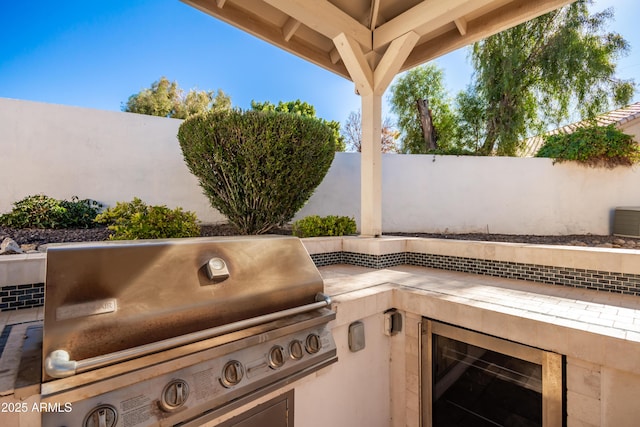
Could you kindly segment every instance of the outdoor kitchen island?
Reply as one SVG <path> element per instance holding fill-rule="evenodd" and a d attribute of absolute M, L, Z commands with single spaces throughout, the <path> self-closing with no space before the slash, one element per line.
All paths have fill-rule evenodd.
<path fill-rule="evenodd" d="M 475 333 L 489 338 L 489 347 L 493 350 L 491 339 L 498 339 L 497 347 L 508 353 L 529 349 L 531 354 L 539 352 L 546 367 L 541 374 L 531 374 L 522 390 L 550 392 L 551 400 L 543 404 L 550 410 L 542 425 L 563 425 L 554 420 L 554 411 L 566 412 L 567 426 L 635 426 L 640 418 L 640 410 L 634 402 L 640 390 L 640 334 L 640 302 L 637 297 L 407 265 L 376 269 L 351 265 L 335 264 L 319 267 L 326 293 L 331 297 L 336 319 L 329 324 L 337 347 L 338 362 L 239 407 L 208 423 L 213 426 L 230 420 L 289 391 L 294 390 L 294 426 L 407 426 L 432 425 L 427 411 L 420 413 L 436 392 L 430 391 L 429 343 L 437 340 L 426 339 L 427 325 L 447 336 L 447 328 L 459 329 L 476 346 Z M 4 425 L 39 425 L 40 413 L 0 413 Z M 6 395 L 1 403 L 21 402 Z M 17 318 L 15 313 L 3 314 L 4 319 Z M 37 402 L 37 395 L 22 402 Z M 483 358 L 470 351 L 467 357 Z M 5 353 L 0 361 L 5 370 Z M 387 311 L 397 309 L 395 316 Z"/>
<path fill-rule="evenodd" d="M 561 364 L 542 374 L 542 390 L 549 390 L 561 401 L 548 403 L 555 409 L 566 413 L 567 425 L 594 426 L 635 426 L 640 418 L 640 410 L 634 401 L 640 390 L 640 335 L 637 331 L 640 300 L 626 295 L 602 294 L 592 291 L 405 265 L 379 270 L 344 265 L 320 267 L 328 293 L 333 295 L 338 324 L 345 325 L 364 317 L 370 335 L 383 334 L 385 323 L 383 306 L 397 308 L 403 316 L 402 332 L 388 338 L 390 366 L 389 397 L 392 421 L 388 424 L 367 420 L 361 424 L 355 420 L 341 425 L 380 425 L 406 426 L 433 425 L 424 420 L 430 415 L 419 411 L 429 404 L 431 378 L 426 377 L 431 367 L 426 365 L 431 358 L 426 352 L 425 326 L 429 319 L 505 341 L 527 347 L 532 352 L 542 350 L 546 353 L 561 355 Z M 541 425 L 562 425 L 562 420 L 557 418 Z M 337 336 L 338 327 L 333 330 L 338 342 L 348 340 Z M 363 354 L 361 363 L 367 363 L 368 358 Z M 545 386 L 544 381 L 550 381 L 551 385 Z M 556 387 L 561 387 L 559 396 Z"/>

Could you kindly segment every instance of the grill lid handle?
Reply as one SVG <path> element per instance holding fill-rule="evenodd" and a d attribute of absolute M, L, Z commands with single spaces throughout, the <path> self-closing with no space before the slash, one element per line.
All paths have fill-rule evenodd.
<path fill-rule="evenodd" d="M 45 360 L 45 371 L 51 376 L 57 378 L 61 378 L 75 375 L 77 367 L 77 362 L 70 360 L 70 356 L 68 352 L 64 350 L 56 350 L 51 352 Z"/>
<path fill-rule="evenodd" d="M 45 358 L 45 372 L 52 378 L 65 378 L 83 372 L 158 352 L 243 329 L 318 309 L 331 306 L 331 297 L 322 293 L 317 293 L 315 297 L 316 302 L 231 323 L 143 345 L 107 354 L 78 361 L 71 360 L 68 352 L 64 350 L 54 350 Z"/>

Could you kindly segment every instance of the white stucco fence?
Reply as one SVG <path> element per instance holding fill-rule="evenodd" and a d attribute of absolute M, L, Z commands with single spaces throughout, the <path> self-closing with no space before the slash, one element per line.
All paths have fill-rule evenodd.
<path fill-rule="evenodd" d="M 28 195 L 42 194 L 61 199 L 69 199 L 74 196 L 95 199 L 109 207 L 120 201 L 130 201 L 136 196 L 151 205 L 160 204 L 192 210 L 205 222 L 223 221 L 224 217 L 212 210 L 201 191 L 196 178 L 190 174 L 184 162 L 176 136 L 181 120 L 163 118 L 134 114 L 64 106 L 0 98 L 0 150 L 4 178 L 0 182 L 0 212 L 9 212 L 12 203 Z"/>
<path fill-rule="evenodd" d="M 617 206 L 640 206 L 640 168 L 592 169 L 570 164 L 555 164 L 549 159 L 415 155 L 383 155 L 383 230 L 411 232 L 484 232 L 514 234 L 610 234 L 613 209 Z M 138 197 L 150 204 L 162 204 L 194 211 L 204 224 L 224 221 L 224 217 L 210 207 L 197 182 L 185 166 L 176 136 L 181 121 L 134 114 L 87 109 L 0 98 L 0 152 L 3 176 L 0 182 L 0 213 L 9 212 L 12 203 L 28 195 L 43 194 L 58 198 L 93 198 L 109 206 Z M 338 153 L 326 178 L 296 218 L 312 214 L 353 216 L 360 221 L 360 158 L 358 153 Z"/>
<path fill-rule="evenodd" d="M 402 156 L 404 158 L 388 158 L 383 170 L 388 172 L 384 181 L 383 202 L 384 230 L 409 230 L 422 229 L 441 232 L 484 232 L 514 234 L 610 234 L 615 206 L 640 206 L 640 168 L 594 169 L 572 164 L 555 164 L 549 159 L 492 157 Z M 414 195 L 413 200 L 410 195 L 393 189 L 409 189 Z M 416 199 L 420 209 L 413 208 Z"/>

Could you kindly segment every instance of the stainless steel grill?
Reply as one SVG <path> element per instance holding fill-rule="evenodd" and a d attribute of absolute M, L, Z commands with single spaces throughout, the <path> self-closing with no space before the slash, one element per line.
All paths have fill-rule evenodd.
<path fill-rule="evenodd" d="M 68 245 L 49 248 L 47 258 L 43 344 L 42 401 L 54 405 L 72 404 L 73 412 L 43 413 L 43 426 L 69 425 L 104 426 L 195 425 L 337 361 L 336 347 L 327 324 L 336 316 L 329 308 L 331 300 L 322 294 L 323 281 L 299 239 L 275 236 L 271 237 L 191 239 Z"/>

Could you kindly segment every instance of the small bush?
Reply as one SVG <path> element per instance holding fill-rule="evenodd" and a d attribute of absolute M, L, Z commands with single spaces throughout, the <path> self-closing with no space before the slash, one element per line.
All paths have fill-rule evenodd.
<path fill-rule="evenodd" d="M 63 200 L 60 203 L 63 208 L 66 209 L 65 219 L 63 222 L 65 228 L 89 228 L 95 226 L 95 219 L 104 206 L 93 199 L 79 199 L 78 197 L 74 196 L 71 201 Z"/>
<path fill-rule="evenodd" d="M 211 112 L 186 119 L 179 128 L 178 136 L 185 161 L 190 171 L 197 177 L 205 195 L 209 198 L 211 205 L 225 215 L 230 223 L 242 234 L 261 234 L 288 222 L 305 203 L 326 175 L 335 154 L 335 144 L 333 130 L 317 119 L 293 114 L 275 112 L 227 110 Z"/>
<path fill-rule="evenodd" d="M 180 208 L 172 210 L 164 206 L 147 206 L 140 198 L 135 198 L 131 203 L 118 202 L 115 207 L 108 209 L 96 217 L 96 222 L 108 225 L 109 230 L 113 231 L 110 237 L 111 240 L 126 240 L 169 238 L 196 237 L 200 235 L 200 231 L 195 213 L 189 211 L 185 212 Z"/>
<path fill-rule="evenodd" d="M 580 128 L 569 134 L 548 135 L 544 137 L 545 142 L 536 155 L 536 157 L 547 157 L 559 162 L 570 160 L 576 161 L 589 166 L 601 166 L 611 168 L 618 166 L 630 166 L 640 161 L 640 146 L 634 141 L 632 136 L 624 133 L 616 128 L 614 124 L 606 126 L 599 126 L 594 123 L 589 126 Z"/>
<path fill-rule="evenodd" d="M 314 215 L 308 216 L 293 223 L 292 230 L 294 235 L 302 238 L 306 237 L 327 236 L 340 236 L 344 235 L 355 234 L 357 230 L 355 219 L 344 216 L 331 216 L 322 217 Z"/>
<path fill-rule="evenodd" d="M 19 201 L 14 203 L 12 212 L 0 216 L 0 225 L 16 228 L 45 228 L 50 229 L 73 228 L 89 228 L 95 226 L 94 219 L 102 207 L 98 202 L 90 199 L 80 199 L 74 195 L 71 201 L 54 199 L 44 195 L 35 195 L 26 197 Z"/>

